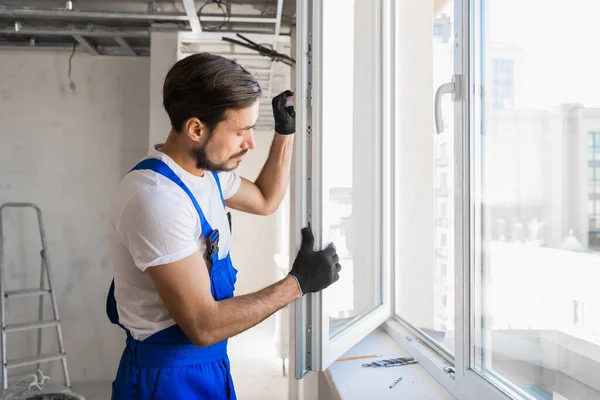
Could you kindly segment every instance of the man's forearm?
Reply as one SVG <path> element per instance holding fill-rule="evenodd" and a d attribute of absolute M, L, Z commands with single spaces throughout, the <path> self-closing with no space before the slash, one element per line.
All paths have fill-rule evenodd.
<path fill-rule="evenodd" d="M 206 333 L 204 344 L 208 345 L 216 343 L 236 335 L 256 325 L 283 307 L 302 296 L 297 282 L 293 276 L 289 275 L 282 280 L 257 292 L 216 302 L 216 306 L 207 321 L 202 324 Z"/>
<path fill-rule="evenodd" d="M 290 178 L 291 162 L 293 152 L 294 134 L 286 135 L 275 134 L 267 160 L 255 183 L 260 189 L 267 202 L 269 210 L 273 212 L 278 208 L 285 195 Z"/>

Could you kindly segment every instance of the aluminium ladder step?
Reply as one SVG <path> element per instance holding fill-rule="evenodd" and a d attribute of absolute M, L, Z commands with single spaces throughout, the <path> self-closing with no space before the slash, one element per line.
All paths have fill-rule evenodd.
<path fill-rule="evenodd" d="M 54 353 L 37 356 L 26 357 L 18 359 L 8 360 L 6 367 L 9 369 L 22 367 L 31 365 L 59 360 L 66 358 L 66 353 L 62 353 Z"/>
<path fill-rule="evenodd" d="M 2 369 L 2 390 L 9 389 L 8 374 L 9 370 L 55 361 L 61 361 L 66 388 L 71 386 L 67 367 L 67 358 L 62 333 L 56 300 L 54 294 L 50 264 L 48 257 L 48 245 L 46 239 L 46 232 L 43 222 L 42 211 L 35 203 L 5 203 L 0 206 L 0 230 L 3 228 L 3 215 L 4 208 L 32 208 L 37 215 L 38 228 L 42 247 L 40 252 L 41 262 L 40 266 L 41 270 L 40 285 L 27 288 L 20 288 L 16 290 L 4 290 L 0 281 L 0 301 L 2 317 L 2 322 L 0 326 L 2 354 L 0 354 Z M 9 313 L 6 304 L 8 298 L 15 297 L 32 297 L 37 296 L 39 303 L 39 320 L 29 321 L 24 323 L 6 324 L 6 317 Z M 37 354 L 27 356 L 22 358 L 17 355 L 12 359 L 7 359 L 7 332 L 19 332 L 28 330 L 39 331 Z M 56 328 L 58 349 L 45 354 L 41 354 L 41 343 L 42 335 L 41 328 L 52 327 Z M 51 319 L 42 320 L 45 300 L 43 296 L 48 294 L 53 310 L 53 314 Z M 0 256 L 0 280 L 3 280 L 4 259 Z M 4 252 L 4 239 L 0 231 L 0 254 Z M 43 283 L 47 281 L 47 286 Z"/>
<path fill-rule="evenodd" d="M 54 320 L 44 320 L 29 322 L 14 324 L 7 324 L 5 328 L 6 332 L 12 332 L 37 329 L 49 327 L 55 327 L 59 325 L 61 321 L 52 319 Z"/>
<path fill-rule="evenodd" d="M 5 297 L 8 298 L 23 297 L 32 296 L 36 296 L 48 294 L 50 293 L 50 290 L 48 289 L 30 288 L 32 289 L 25 289 L 10 291 L 6 291 L 5 293 Z"/>

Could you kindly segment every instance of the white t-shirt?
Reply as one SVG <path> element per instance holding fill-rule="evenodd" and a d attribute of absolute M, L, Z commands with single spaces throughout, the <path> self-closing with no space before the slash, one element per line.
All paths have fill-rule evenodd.
<path fill-rule="evenodd" d="M 128 329 L 135 339 L 142 340 L 157 332 L 175 324 L 163 303 L 146 268 L 181 260 L 199 250 L 204 254 L 206 243 L 203 237 L 199 216 L 188 195 L 177 185 L 169 179 L 150 170 L 136 170 L 127 174 L 121 182 L 113 201 L 110 213 L 109 240 L 111 261 L 114 270 L 115 294 L 120 323 Z M 192 175 L 183 169 L 164 153 L 155 149 L 149 152 L 149 157 L 162 159 L 186 185 L 195 197 L 211 227 L 219 230 L 219 259 L 224 258 L 228 254 L 230 246 L 229 222 L 213 174 L 207 171 L 203 177 Z M 224 199 L 232 197 L 240 187 L 241 179 L 235 172 L 220 172 L 219 177 Z"/>

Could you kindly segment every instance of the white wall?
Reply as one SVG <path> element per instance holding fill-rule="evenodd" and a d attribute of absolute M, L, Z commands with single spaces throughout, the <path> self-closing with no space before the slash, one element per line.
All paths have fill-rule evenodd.
<path fill-rule="evenodd" d="M 275 215 L 267 216 L 257 216 L 232 210 L 232 233 L 231 258 L 238 272 L 235 295 L 240 295 L 259 290 L 275 282 L 278 276 L 276 263 L 274 259 L 276 239 L 276 220 Z M 254 181 L 258 175 L 267 158 L 274 132 L 255 132 L 256 149 L 248 153 L 245 157 L 237 171 L 241 176 Z"/>
<path fill-rule="evenodd" d="M 182 54 L 178 51 L 178 33 L 151 32 L 151 54 L 149 63 L 150 67 L 149 94 L 150 92 L 149 107 L 149 144 L 150 148 L 159 143 L 164 143 L 170 131 L 171 127 L 170 121 L 167 113 L 165 112 L 163 104 L 163 85 L 166 75 L 170 69 L 179 59 L 183 58 Z"/>
<path fill-rule="evenodd" d="M 150 129 L 151 113 L 165 113 L 150 104 L 151 87 L 162 88 L 163 76 L 151 78 L 149 58 L 91 57 L 81 53 L 74 54 L 72 75 L 77 91 L 71 91 L 67 75 L 69 53 L 0 52 L 0 203 L 11 201 L 35 202 L 42 208 L 46 225 L 49 253 L 72 381 L 113 380 L 125 338 L 120 329 L 110 324 L 105 316 L 105 297 L 112 275 L 106 240 L 108 207 L 121 177 L 147 152 L 151 138 L 161 135 Z M 275 216 L 259 217 L 233 211 L 232 258 L 239 271 L 236 295 L 259 290 L 278 279 L 274 260 L 276 228 Z M 7 289 L 39 285 L 39 240 L 33 214 L 21 217 L 11 210 L 4 215 L 7 249 L 5 253 Z M 257 132 L 255 136 L 257 148 L 246 156 L 238 171 L 244 177 L 254 180 L 265 163 L 274 132 Z M 8 323 L 37 319 L 37 299 L 11 300 Z M 8 358 L 30 355 L 35 351 L 36 334 L 9 334 Z M 276 94 L 289 84 L 289 68 L 277 66 Z M 51 328 L 44 331 L 45 353 L 55 349 L 55 334 Z M 46 364 L 56 383 L 62 379 L 60 363 Z M 45 317 L 50 317 L 50 302 L 47 301 Z"/>
<path fill-rule="evenodd" d="M 108 206 L 121 177 L 147 152 L 149 111 L 149 58 L 92 57 L 78 53 L 73 57 L 72 76 L 77 88 L 71 92 L 67 75 L 69 53 L 0 52 L 0 203 L 11 201 L 35 202 L 42 208 L 46 225 L 49 253 L 72 381 L 113 379 L 124 343 L 124 336 L 118 328 L 110 324 L 105 316 L 105 297 L 112 275 L 106 242 Z M 5 277 L 7 288 L 39 285 L 39 238 L 33 217 L 20 217 L 12 211 L 5 213 L 6 261 Z M 37 318 L 37 299 L 13 299 L 9 305 L 8 322 Z M 14 333 L 8 335 L 8 356 L 15 357 L 35 349 L 35 335 L 31 333 Z M 51 345 L 55 336 L 53 328 L 44 331 L 45 344 Z M 58 380 L 61 376 L 60 363 L 51 363 L 52 375 Z M 48 300 L 45 316 L 51 315 Z"/>

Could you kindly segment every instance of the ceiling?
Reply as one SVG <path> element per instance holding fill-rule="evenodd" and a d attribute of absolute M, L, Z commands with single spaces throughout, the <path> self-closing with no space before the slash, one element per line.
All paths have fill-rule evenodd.
<path fill-rule="evenodd" d="M 228 32 L 279 35 L 288 35 L 295 16 L 295 0 L 220 0 L 69 0 L 0 0 L 0 49 L 16 49 L 55 50 L 76 48 L 97 55 L 148 56 L 150 49 L 150 32 L 155 31 L 212 32 Z"/>
<path fill-rule="evenodd" d="M 235 60 L 253 74 L 262 87 L 264 95 L 261 101 L 259 130 L 272 129 L 270 98 L 289 85 L 290 67 L 263 56 L 248 48 L 223 41 L 224 36 L 237 39 L 236 34 L 240 33 L 254 41 L 280 53 L 289 54 L 290 46 L 290 30 L 295 21 L 295 0 L 195 0 L 0 0 L 0 50 L 51 51 L 86 52 L 93 56 L 121 56 L 142 57 L 150 55 L 150 39 L 152 31 L 180 32 L 180 52 L 184 56 L 202 51 L 213 52 Z"/>

